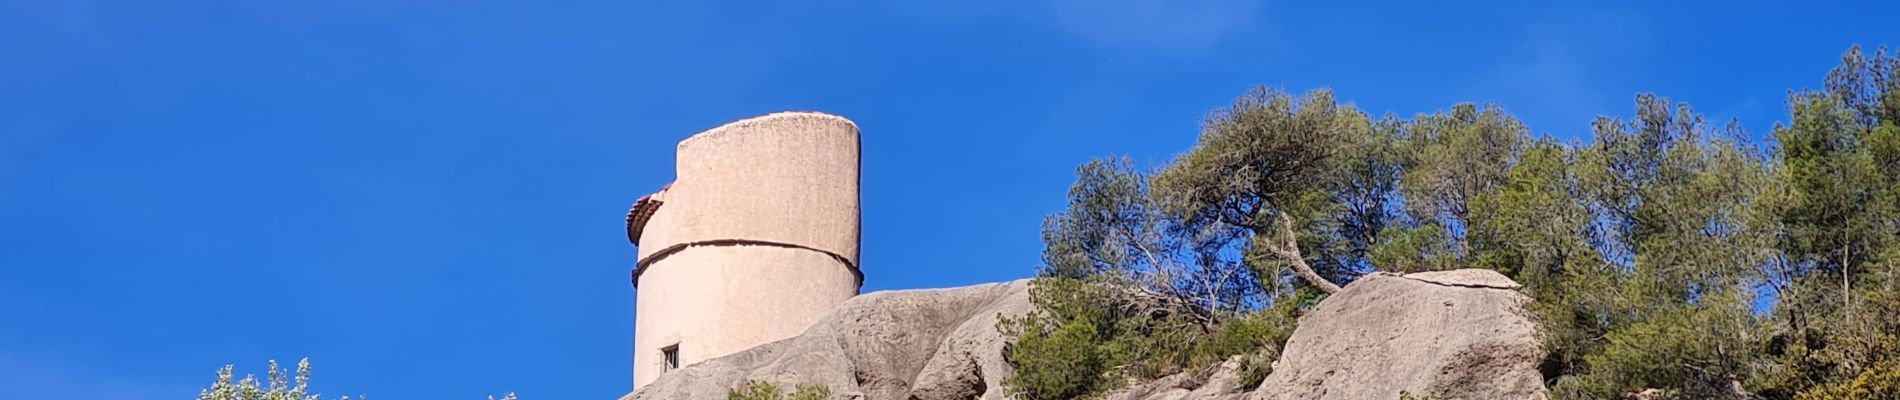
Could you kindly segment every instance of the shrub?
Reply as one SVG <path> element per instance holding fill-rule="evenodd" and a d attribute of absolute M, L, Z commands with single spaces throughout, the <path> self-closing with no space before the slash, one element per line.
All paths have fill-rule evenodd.
<path fill-rule="evenodd" d="M 1112 344 L 1119 335 L 1113 331 L 1119 318 L 1105 306 L 1110 299 L 1102 286 L 1074 279 L 1060 278 L 1040 278 L 1031 283 L 1031 297 L 1037 309 L 1020 317 L 999 319 L 998 330 L 1017 339 L 1006 351 L 1006 357 L 1018 370 L 1006 383 L 1021 396 L 1034 400 L 1081 398 L 1109 389 L 1121 378 L 1122 370 L 1109 368 L 1129 362 L 1128 346 Z"/>
<path fill-rule="evenodd" d="M 1201 368 L 1241 355 L 1242 385 L 1251 387 L 1263 380 L 1299 315 L 1318 296 L 1310 294 L 1292 298 L 1264 311 L 1223 318 L 1205 315 L 1182 300 L 1113 284 L 1066 278 L 1039 278 L 1031 283 L 1031 296 L 1037 310 L 1015 318 L 1001 318 L 998 329 L 1016 340 L 1005 353 L 1018 372 L 1005 382 L 1017 395 L 1034 400 L 1087 398 L 1116 388 L 1131 379 L 1148 379 Z"/>
<path fill-rule="evenodd" d="M 1244 390 L 1252 390 L 1257 388 L 1263 383 L 1265 378 L 1271 373 L 1273 359 L 1254 355 L 1247 355 L 1242 360 L 1240 367 L 1238 371 L 1239 375 L 1238 386 Z"/>
<path fill-rule="evenodd" d="M 217 372 L 217 377 L 211 387 L 202 390 L 197 400 L 317 400 L 319 396 L 310 392 L 308 386 L 311 370 L 309 361 L 306 357 L 300 361 L 294 375 L 287 369 L 280 369 L 275 360 L 269 361 L 266 379 L 260 381 L 254 376 L 248 374 L 241 379 L 234 379 L 234 365 L 226 365 Z M 349 396 L 343 396 L 341 400 L 350 400 Z"/>
<path fill-rule="evenodd" d="M 1608 398 L 1635 391 L 1658 389 L 1675 397 L 1707 399 L 1744 397 L 1744 391 L 1738 389 L 1751 372 L 1747 359 L 1751 356 L 1747 333 L 1756 329 L 1746 299 L 1730 292 L 1710 293 L 1703 299 L 1704 304 L 1660 310 L 1642 320 L 1626 324 L 1609 331 L 1601 348 L 1585 356 L 1591 372 L 1560 383 L 1554 391 L 1560 396 L 1589 393 L 1585 398 Z"/>
<path fill-rule="evenodd" d="M 788 397 L 781 388 L 769 382 L 750 380 L 729 391 L 726 400 L 825 400 L 831 397 L 830 387 L 823 385 L 800 385 Z"/>
<path fill-rule="evenodd" d="M 1795 400 L 1864 400 L 1900 398 L 1900 362 L 1886 362 L 1868 369 L 1849 381 L 1815 387 L 1796 396 Z"/>
<path fill-rule="evenodd" d="M 311 370 L 309 360 L 305 358 L 300 360 L 293 376 L 289 369 L 280 369 L 275 360 L 269 360 L 266 377 L 261 381 L 254 376 L 248 374 L 241 379 L 235 379 L 234 365 L 227 365 L 218 370 L 216 379 L 210 387 L 201 390 L 198 400 L 319 400 L 322 396 L 312 393 L 308 387 Z M 500 400 L 517 400 L 517 395 L 513 392 L 508 392 Z M 486 400 L 497 400 L 493 395 L 488 395 Z M 351 400 L 350 396 L 342 396 L 340 400 Z M 367 397 L 359 395 L 356 399 L 363 400 Z"/>

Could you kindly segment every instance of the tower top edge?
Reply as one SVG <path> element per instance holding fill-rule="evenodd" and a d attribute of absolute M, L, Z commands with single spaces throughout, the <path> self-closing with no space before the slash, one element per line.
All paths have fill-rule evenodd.
<path fill-rule="evenodd" d="M 697 133 L 679 142 L 678 147 L 685 148 L 699 140 L 723 136 L 737 132 L 748 131 L 752 128 L 775 126 L 785 126 L 790 127 L 820 125 L 841 125 L 852 135 L 858 134 L 858 125 L 850 119 L 834 114 L 812 111 L 781 111 L 734 121 Z"/>

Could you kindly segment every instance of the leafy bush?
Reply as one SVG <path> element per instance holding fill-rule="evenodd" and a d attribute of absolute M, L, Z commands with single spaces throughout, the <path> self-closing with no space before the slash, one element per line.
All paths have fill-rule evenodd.
<path fill-rule="evenodd" d="M 1126 364 L 1133 359 L 1127 352 L 1128 346 L 1120 340 L 1121 334 L 1115 330 L 1121 317 L 1105 306 L 1111 301 L 1104 287 L 1077 279 L 1061 278 L 1039 278 L 1031 282 L 1032 301 L 1039 309 L 1016 318 L 1004 318 L 999 321 L 998 330 L 1017 339 L 1007 350 L 1006 358 L 1018 368 L 1006 383 L 1021 396 L 1034 400 L 1081 398 L 1109 389 L 1120 380 L 1123 370 L 1115 367 Z"/>
<path fill-rule="evenodd" d="M 1826 384 L 1838 393 L 1848 383 L 1867 379 L 1869 371 L 1900 362 L 1900 321 L 1892 317 L 1900 314 L 1900 294 L 1873 287 L 1855 298 L 1854 309 L 1832 311 L 1838 317 L 1809 322 L 1806 329 L 1777 332 L 1768 339 L 1763 351 L 1773 367 L 1761 374 L 1753 386 L 1761 388 L 1758 393 L 1768 398 L 1789 398 L 1791 394 L 1807 394 Z"/>
<path fill-rule="evenodd" d="M 1592 371 L 1560 386 L 1580 385 L 1580 388 L 1560 387 L 1558 393 L 1589 393 L 1591 398 L 1614 398 L 1626 391 L 1644 388 L 1666 388 L 1669 393 L 1690 398 L 1725 398 L 1742 397 L 1736 390 L 1750 372 L 1747 361 L 1751 346 L 1745 333 L 1755 329 L 1744 299 L 1731 295 L 1709 295 L 1702 305 L 1660 312 L 1642 321 L 1628 324 L 1612 331 L 1606 337 L 1608 344 L 1585 357 Z"/>
<path fill-rule="evenodd" d="M 1900 362 L 1887 362 L 1875 366 L 1863 372 L 1850 381 L 1816 387 L 1796 395 L 1795 400 L 1864 400 L 1900 398 Z"/>
<path fill-rule="evenodd" d="M 729 390 L 726 400 L 827 400 L 832 396 L 829 387 L 824 385 L 799 385 L 794 392 L 787 396 L 781 388 L 769 382 L 753 380 L 744 383 L 739 387 Z"/>
<path fill-rule="evenodd" d="M 1244 385 L 1256 385 L 1265 377 L 1299 314 L 1309 302 L 1291 301 L 1264 311 L 1221 319 L 1203 315 L 1183 300 L 1145 292 L 1130 287 L 1076 279 L 1051 277 L 1032 280 L 1031 295 L 1037 310 L 1019 317 L 999 320 L 999 330 L 1016 339 L 1005 354 L 1018 371 L 1005 383 L 1021 397 L 1034 400 L 1087 398 L 1119 387 L 1131 379 L 1148 379 L 1201 368 L 1241 355 Z"/>
<path fill-rule="evenodd" d="M 1243 357 L 1238 373 L 1239 377 L 1238 386 L 1244 390 L 1252 390 L 1259 387 L 1271 372 L 1274 358 L 1254 355 L 1248 355 Z"/>

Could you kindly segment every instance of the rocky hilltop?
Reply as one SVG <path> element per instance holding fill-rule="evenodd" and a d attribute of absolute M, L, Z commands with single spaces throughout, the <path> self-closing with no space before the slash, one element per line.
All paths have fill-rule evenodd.
<path fill-rule="evenodd" d="M 1493 271 L 1473 269 L 1409 274 L 1371 274 L 1355 281 L 1305 314 L 1267 378 L 1257 389 L 1245 390 L 1238 385 L 1236 361 L 1217 365 L 1210 370 L 1168 377 L 1130 386 L 1107 395 L 1113 399 L 1395 399 L 1402 392 L 1448 399 L 1543 399 L 1546 391 L 1537 366 L 1543 354 L 1531 323 L 1521 308 L 1529 299 L 1517 292 L 1518 284 Z M 1002 355 L 1008 340 L 995 327 L 998 315 L 1017 316 L 1031 310 L 1027 280 L 956 288 L 876 292 L 854 298 L 799 336 L 682 368 L 622 399 L 721 399 L 731 389 L 750 379 L 789 386 L 800 384 L 828 385 L 837 399 L 1010 399 L 1001 382 L 1013 371 Z"/>

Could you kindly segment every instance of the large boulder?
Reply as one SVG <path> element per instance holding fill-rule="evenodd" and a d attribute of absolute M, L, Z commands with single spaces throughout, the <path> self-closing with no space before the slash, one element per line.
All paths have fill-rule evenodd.
<path fill-rule="evenodd" d="M 1027 279 L 1011 282 L 943 289 L 874 292 L 852 298 L 798 337 L 762 345 L 742 352 L 694 364 L 662 376 L 623 399 L 723 399 L 729 390 L 748 380 L 766 381 L 788 389 L 800 384 L 828 385 L 836 399 L 1004 399 L 1002 380 L 1014 372 L 1002 356 L 1008 340 L 996 329 L 998 315 L 1017 316 L 1030 310 Z"/>
<path fill-rule="evenodd" d="M 1529 299 L 1516 291 L 1520 285 L 1492 270 L 1468 269 L 1414 274 L 1376 273 L 1357 279 L 1304 315 L 1266 379 L 1252 392 L 1238 386 L 1238 361 L 1231 360 L 1200 372 L 1175 375 L 1123 388 L 1105 396 L 1110 400 L 1287 400 L 1294 399 L 1391 400 L 1406 392 L 1421 398 L 1466 399 L 1541 399 L 1548 396 L 1537 367 L 1544 354 L 1522 307 Z"/>
<path fill-rule="evenodd" d="M 1105 397 L 1116 400 L 1154 399 L 1167 400 L 1397 399 L 1401 392 L 1447 399 L 1542 399 L 1548 395 L 1537 367 L 1544 354 L 1522 307 L 1529 299 L 1517 292 L 1518 284 L 1491 270 L 1458 270 L 1409 274 L 1372 273 L 1353 282 L 1305 314 L 1263 383 L 1254 391 L 1240 387 L 1238 358 L 1206 369 L 1124 387 Z M 1002 355 L 1009 341 L 996 330 L 997 315 L 1017 316 L 1031 309 L 1027 280 L 949 289 L 878 292 L 855 297 L 800 336 L 690 366 L 666 375 L 624 399 L 723 399 L 728 390 L 748 380 L 761 380 L 789 388 L 799 384 L 824 384 L 840 399 L 1008 399 L 1001 383 L 1014 372 Z"/>
<path fill-rule="evenodd" d="M 1517 291 L 1519 285 L 1493 270 L 1472 269 L 1409 274 L 1374 274 L 1359 278 L 1303 316 L 1265 382 L 1248 397 L 1252 399 L 1396 399 L 1402 391 L 1423 397 L 1434 396 L 1450 399 L 1542 399 L 1548 395 L 1538 368 L 1544 353 L 1523 307 L 1529 299 Z"/>

